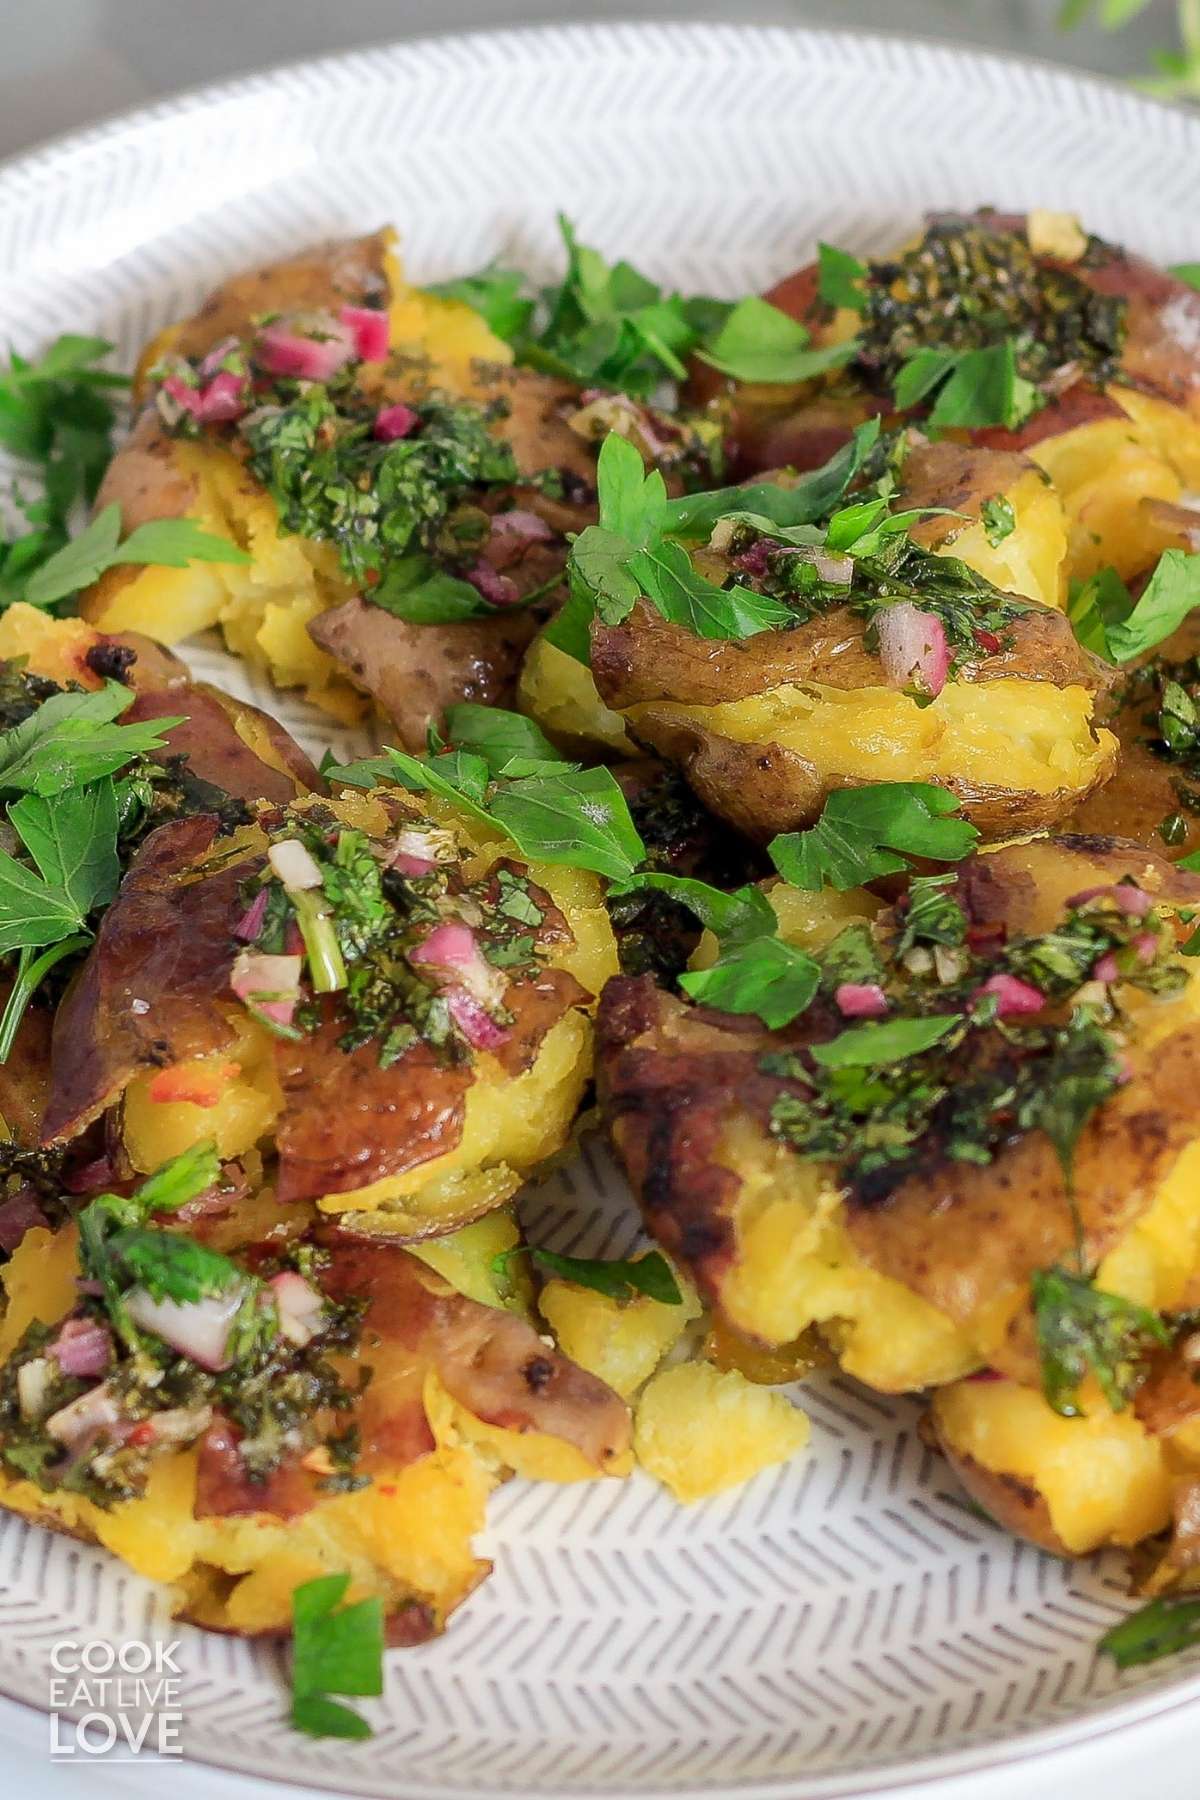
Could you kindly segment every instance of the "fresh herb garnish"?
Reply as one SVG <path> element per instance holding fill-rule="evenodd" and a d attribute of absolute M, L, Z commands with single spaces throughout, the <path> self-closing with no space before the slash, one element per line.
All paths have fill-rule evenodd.
<path fill-rule="evenodd" d="M 849 362 L 855 354 L 855 342 L 813 347 L 807 328 L 762 298 L 751 295 L 735 305 L 710 343 L 696 352 L 700 359 L 730 377 L 748 383 L 785 384 L 804 382 Z"/>
<path fill-rule="evenodd" d="M 1119 1411 L 1128 1405 L 1145 1374 L 1145 1357 L 1152 1348 L 1169 1346 L 1170 1336 L 1159 1315 L 1140 1305 L 1096 1288 L 1092 1279 L 1058 1267 L 1035 1272 L 1031 1284 L 1043 1388 L 1048 1404 L 1063 1417 L 1083 1416 L 1077 1392 L 1088 1374 L 1093 1372 L 1111 1410 Z"/>
<path fill-rule="evenodd" d="M 682 1294 L 669 1264 L 660 1252 L 652 1251 L 638 1258 L 626 1260 L 585 1258 L 566 1255 L 535 1246 L 517 1246 L 496 1255 L 492 1263 L 493 1271 L 500 1276 L 506 1274 L 511 1260 L 527 1253 L 532 1261 L 546 1272 L 624 1303 L 638 1293 L 668 1305 L 682 1305 Z"/>
<path fill-rule="evenodd" d="M 129 783 L 116 787 L 111 775 L 165 742 L 160 733 L 181 722 L 175 717 L 122 726 L 114 722 L 133 701 L 132 691 L 113 681 L 96 692 L 55 692 L 0 737 L 0 795 L 9 798 L 8 821 L 28 861 L 0 850 L 0 956 L 19 953 L 12 984 L 0 1017 L 0 1064 L 10 1055 L 20 1022 L 39 985 L 57 964 L 87 948 L 91 941 L 90 916 L 114 897 L 120 877 L 119 842 Z"/>
<path fill-rule="evenodd" d="M 509 774 L 542 772 L 542 765 L 564 765 L 566 761 L 536 724 L 524 715 L 503 709 L 469 702 L 452 704 L 446 711 L 445 724 L 447 740 L 452 747 L 483 758 L 493 778 Z"/>
<path fill-rule="evenodd" d="M 292 1595 L 293 1661 L 291 1722 L 309 1735 L 361 1740 L 371 1737 L 371 1728 L 361 1716 L 331 1695 L 373 1697 L 383 1693 L 383 1659 L 384 1639 L 382 1601 L 375 1595 L 351 1604 L 343 1604 L 351 1581 L 348 1573 L 319 1577 L 297 1586 Z"/>
<path fill-rule="evenodd" d="M 1127 303 L 1120 297 L 1100 294 L 1071 271 L 1039 260 L 1023 231 L 1001 231 L 983 218 L 955 217 L 932 221 L 921 240 L 899 255 L 872 263 L 859 342 L 859 363 L 874 378 L 889 384 L 918 349 L 957 352 L 1012 346 L 1016 377 L 1037 383 L 1070 364 L 1083 376 L 1101 387 L 1115 375 L 1125 334 Z"/>
<path fill-rule="evenodd" d="M 26 582 L 24 597 L 29 604 L 46 609 L 96 581 L 107 570 L 118 565 L 145 564 L 185 567 L 194 561 L 248 565 L 251 556 L 229 539 L 204 531 L 189 519 L 153 520 L 138 527 L 120 543 L 121 509 L 115 502 L 104 508 L 84 531 L 47 559 Z"/>
<path fill-rule="evenodd" d="M 825 1069 L 834 1070 L 884 1067 L 917 1055 L 939 1043 L 962 1023 L 962 1014 L 948 1014 L 929 1017 L 903 1018 L 866 1024 L 846 1030 L 828 1042 L 812 1045 L 811 1052 L 814 1060 Z"/>
<path fill-rule="evenodd" d="M 534 301 L 522 295 L 526 277 L 519 271 L 491 265 L 476 274 L 430 285 L 427 291 L 438 297 L 460 301 L 479 313 L 496 336 L 510 344 L 520 338 L 527 328 L 534 310 Z"/>
<path fill-rule="evenodd" d="M 945 862 L 959 861 L 971 852 L 978 841 L 978 830 L 958 815 L 961 802 L 945 789 L 926 783 L 881 783 L 874 786 L 836 791 L 827 798 L 819 822 L 810 829 L 776 836 L 768 850 L 777 871 L 794 887 L 814 892 L 827 885 L 843 892 L 877 877 L 907 870 L 910 856 L 926 857 Z"/>
<path fill-rule="evenodd" d="M 1012 503 L 1003 493 L 984 500 L 981 507 L 981 517 L 987 541 L 992 548 L 996 548 L 1016 530 L 1016 514 Z"/>
<path fill-rule="evenodd" d="M 1003 342 L 975 349 L 953 350 L 925 346 L 913 352 L 897 372 L 893 393 L 896 406 L 904 411 L 934 397 L 927 423 L 932 429 L 1002 426 L 1012 429 L 1024 422 L 1040 404 L 1035 384 L 1018 374 L 1014 346 L 1007 337 Z"/>
<path fill-rule="evenodd" d="M 109 394 L 128 385 L 126 377 L 96 366 L 113 348 L 104 339 L 72 335 L 61 336 L 34 364 L 13 353 L 8 369 L 0 371 L 0 446 L 32 468 L 41 490 L 35 499 L 16 498 L 30 528 L 7 543 L 0 537 L 0 607 L 28 598 L 28 584 L 45 562 L 65 545 L 73 515 L 78 506 L 91 504 L 111 458 L 116 414 Z"/>
<path fill-rule="evenodd" d="M 1182 1596 L 1171 1598 L 1156 1598 L 1119 1622 L 1099 1639 L 1098 1649 L 1110 1655 L 1121 1670 L 1153 1662 L 1191 1647 L 1200 1641 L 1200 1599 Z"/>
<path fill-rule="evenodd" d="M 822 303 L 837 308 L 844 308 L 861 313 L 866 305 L 865 283 L 870 273 L 868 265 L 847 251 L 821 241 L 818 245 L 818 293 Z"/>

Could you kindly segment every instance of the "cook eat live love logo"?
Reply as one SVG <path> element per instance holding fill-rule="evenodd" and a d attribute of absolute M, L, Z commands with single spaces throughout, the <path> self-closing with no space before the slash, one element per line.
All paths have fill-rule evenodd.
<path fill-rule="evenodd" d="M 50 1654 L 50 1755 L 57 1759 L 103 1758 L 108 1761 L 133 1761 L 144 1755 L 181 1757 L 182 1714 L 177 1641 L 153 1643 L 65 1640 L 53 1645 Z"/>

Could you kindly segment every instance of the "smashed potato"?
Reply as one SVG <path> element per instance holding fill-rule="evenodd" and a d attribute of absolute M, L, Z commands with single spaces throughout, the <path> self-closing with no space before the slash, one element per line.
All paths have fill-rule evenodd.
<path fill-rule="evenodd" d="M 962 1161 L 941 1154 L 935 1139 L 905 1161 L 842 1180 L 826 1157 L 798 1154 L 788 1140 L 788 1119 L 805 1120 L 803 1066 L 787 1060 L 841 1027 L 835 1007 L 818 1002 L 782 1031 L 686 1004 L 640 980 L 610 982 L 599 1019 L 599 1080 L 610 1130 L 640 1199 L 647 1225 L 734 1329 L 767 1345 L 786 1345 L 819 1322 L 847 1372 L 888 1393 L 946 1383 L 988 1364 L 1030 1384 L 1038 1379 L 1029 1300 L 1030 1276 L 1072 1250 L 1074 1228 L 1060 1164 L 1047 1136 L 1031 1129 Z M 1086 1258 L 1112 1290 L 1160 1307 L 1183 1305 L 1200 1219 L 1195 1193 L 1194 1086 L 1200 1066 L 1200 987 L 1190 964 L 1173 962 L 1164 935 L 1168 993 L 1128 995 L 1127 1079 L 1087 1121 L 1075 1150 L 1076 1190 Z M 1200 880 L 1133 846 L 1065 838 L 979 855 L 959 867 L 951 890 L 988 970 L 988 944 L 1034 942 L 1069 915 L 1068 900 L 1124 877 L 1170 905 L 1194 905 Z M 956 1084 L 989 1079 L 986 1038 L 969 1038 L 953 1067 Z M 848 1129 L 847 1154 L 866 1153 L 873 1139 L 861 1120 Z M 885 944 L 894 927 L 885 911 L 871 930 Z"/>
<path fill-rule="evenodd" d="M 463 1297 L 398 1247 L 353 1245 L 327 1251 L 320 1278 L 327 1304 L 352 1295 L 365 1308 L 352 1352 L 341 1356 L 355 1380 L 360 1362 L 374 1373 L 354 1407 L 364 1485 L 345 1492 L 322 1490 L 322 1453 L 286 1456 L 265 1479 L 251 1480 L 239 1452 L 239 1433 L 213 1404 L 192 1415 L 179 1448 L 173 1447 L 178 1414 L 151 1414 L 134 1441 L 150 1459 L 141 1493 L 117 1500 L 78 1482 L 73 1489 L 17 1475 L 11 1455 L 0 1458 L 0 1505 L 105 1547 L 170 1590 L 172 1611 L 203 1625 L 249 1635 L 287 1631 L 294 1587 L 320 1574 L 349 1571 L 352 1595 L 382 1597 L 390 1643 L 414 1643 L 433 1636 L 489 1570 L 471 1548 L 492 1489 L 516 1468 L 546 1479 L 580 1479 L 628 1471 L 629 1420 L 616 1395 L 547 1346 L 517 1316 Z M 0 1332 L 0 1357 L 19 1360 L 29 1327 L 54 1326 L 77 1307 L 78 1250 L 73 1226 L 55 1234 L 32 1230 L 2 1274 L 10 1302 Z"/>
<path fill-rule="evenodd" d="M 595 878 L 574 868 L 527 865 L 508 856 L 505 843 L 451 814 L 452 826 L 432 826 L 402 789 L 299 805 L 294 822 L 329 820 L 331 830 L 360 831 L 377 843 L 405 830 L 423 831 L 469 894 L 468 911 L 516 886 L 521 909 L 538 920 L 525 963 L 489 978 L 510 1023 L 493 1028 L 469 1007 L 463 1015 L 484 1046 L 443 1056 L 418 1035 L 403 1053 L 383 1062 L 378 1035 L 348 1051 L 339 1044 L 352 1021 L 332 995 L 320 1003 L 314 1029 L 272 1033 L 270 1017 L 240 1003 L 231 990 L 244 885 L 259 878 L 268 841 L 257 827 L 241 832 L 233 847 L 212 845 L 212 820 L 189 820 L 151 834 L 107 914 L 82 975 L 57 1017 L 55 1083 L 43 1127 L 44 1142 L 68 1142 L 94 1119 L 122 1102 L 124 1148 L 136 1167 L 149 1170 L 190 1144 L 213 1136 L 226 1159 L 271 1142 L 278 1152 L 280 1198 L 314 1200 L 321 1211 L 352 1217 L 356 1229 L 416 1238 L 452 1229 L 508 1200 L 532 1168 L 565 1145 L 591 1069 L 590 1004 L 617 963 L 612 933 Z"/>

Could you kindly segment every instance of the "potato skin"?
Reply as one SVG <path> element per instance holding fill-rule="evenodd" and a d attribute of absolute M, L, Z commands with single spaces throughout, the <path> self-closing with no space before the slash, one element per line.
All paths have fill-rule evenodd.
<path fill-rule="evenodd" d="M 790 629 L 731 641 L 701 639 L 640 601 L 624 624 L 592 626 L 591 665 L 601 700 L 623 716 L 627 729 L 643 746 L 679 765 L 705 805 L 746 834 L 760 840 L 813 822 L 830 791 L 867 780 L 854 766 L 875 767 L 879 757 L 856 747 L 857 718 L 819 727 L 806 723 L 810 701 L 860 692 L 873 703 L 871 742 L 891 737 L 895 763 L 876 778 L 935 780 L 960 796 L 966 814 L 989 839 L 1051 827 L 1112 771 L 1117 751 L 1112 734 L 1092 732 L 1087 696 L 1105 691 L 1113 672 L 1078 645 L 1063 613 L 1036 605 L 1012 622 L 1012 645 L 963 670 L 926 711 L 886 684 L 879 657 L 866 647 L 866 622 L 844 607 Z M 1003 782 L 1004 757 L 998 757 L 995 782 L 961 771 L 960 760 L 942 750 L 936 731 L 943 728 L 947 743 L 970 737 L 974 717 L 983 728 L 994 710 L 1002 740 L 1016 742 L 1023 728 L 1019 717 L 1005 733 L 1003 708 L 1037 709 L 1026 787 Z M 1057 736 L 1077 761 L 1071 786 L 1046 762 L 1038 743 Z M 780 737 L 791 732 L 804 748 L 762 734 L 776 718 Z M 739 702 L 760 702 L 743 710 L 744 727 L 736 710 Z"/>

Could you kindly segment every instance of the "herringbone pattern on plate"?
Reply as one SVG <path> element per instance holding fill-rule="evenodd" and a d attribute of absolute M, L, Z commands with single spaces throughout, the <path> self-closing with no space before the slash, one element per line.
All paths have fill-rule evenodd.
<path fill-rule="evenodd" d="M 397 220 L 416 275 L 439 277 L 504 252 L 541 271 L 554 257 L 553 211 L 567 208 L 588 237 L 683 287 L 733 293 L 788 270 L 823 236 L 869 251 L 887 245 L 930 204 L 1038 204 L 1079 210 L 1092 226 L 1166 260 L 1195 258 L 1200 125 L 1113 89 L 1046 70 L 882 40 L 717 27 L 617 26 L 431 42 L 294 68 L 174 102 L 68 141 L 0 172 L 0 338 L 27 352 L 60 329 L 107 332 L 125 357 L 222 273 L 325 234 Z M 1120 1604 L 1120 1567 L 1061 1565 L 1012 1542 L 971 1514 L 914 1433 L 917 1410 L 827 1379 L 804 1390 L 815 1428 L 812 1453 L 737 1493 L 685 1513 L 648 1481 L 558 1489 L 511 1484 L 495 1501 L 487 1538 L 497 1571 L 436 1646 L 391 1656 L 374 1741 L 362 1747 L 301 1741 L 281 1723 L 284 1664 L 277 1650 L 185 1632 L 186 1743 L 196 1758 L 364 1794 L 768 1792 L 815 1797 L 1015 1755 L 1173 1703 L 1197 1688 L 1200 1659 L 1117 1679 L 1092 1646 Z M 155 1595 L 106 1556 L 5 1520 L 0 1526 L 0 1689 L 44 1703 L 49 1645 L 66 1633 L 142 1634 L 157 1616 Z M 596 1146 L 527 1198 L 528 1222 L 559 1248 L 625 1249 L 636 1230 L 619 1182 Z M 203 645 L 195 663 L 281 713 L 314 746 L 327 740 L 317 718 L 266 693 L 215 646 Z"/>

